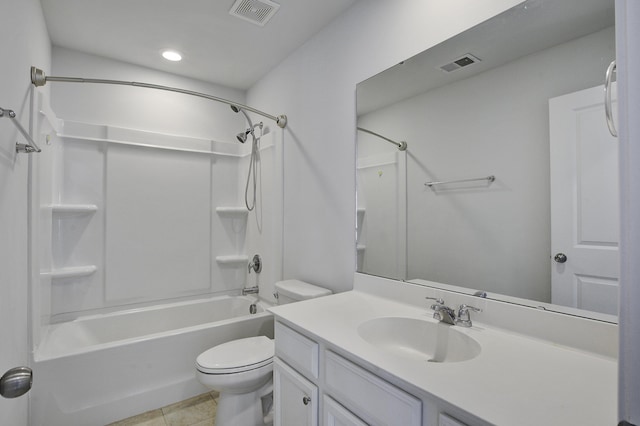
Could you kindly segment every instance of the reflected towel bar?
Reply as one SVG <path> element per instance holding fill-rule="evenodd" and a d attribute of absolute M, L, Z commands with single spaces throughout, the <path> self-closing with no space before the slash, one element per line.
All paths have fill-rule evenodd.
<path fill-rule="evenodd" d="M 458 180 L 444 181 L 426 182 L 425 185 L 431 187 L 435 185 L 447 184 L 458 183 L 476 181 L 486 180 L 490 183 L 495 181 L 495 177 L 494 175 L 490 175 L 490 176 L 479 178 L 464 179 Z"/>
<path fill-rule="evenodd" d="M 10 120 L 29 143 L 25 144 L 16 142 L 16 152 L 20 153 L 24 153 L 41 152 L 41 150 L 35 142 L 21 125 L 16 118 L 16 114 L 13 110 L 0 108 L 0 117 L 6 117 L 10 118 Z"/>

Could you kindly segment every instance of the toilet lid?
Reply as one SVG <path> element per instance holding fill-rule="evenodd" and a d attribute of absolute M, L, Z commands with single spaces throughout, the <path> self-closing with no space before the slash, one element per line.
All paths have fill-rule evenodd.
<path fill-rule="evenodd" d="M 216 346 L 204 352 L 198 356 L 196 361 L 198 370 L 205 373 L 212 374 L 228 374 L 255 369 L 272 363 L 274 354 L 274 344 L 273 340 L 265 336 L 257 336 L 235 340 Z"/>

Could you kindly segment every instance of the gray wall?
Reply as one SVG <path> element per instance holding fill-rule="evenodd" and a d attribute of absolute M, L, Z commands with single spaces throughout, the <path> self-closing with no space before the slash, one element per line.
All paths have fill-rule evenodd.
<path fill-rule="evenodd" d="M 467 1 L 403 0 L 398 1 L 368 0 L 358 3 L 285 60 L 248 92 L 248 103 L 262 109 L 287 113 L 290 123 L 284 132 L 284 278 L 298 278 L 339 291 L 351 289 L 356 265 L 355 246 L 355 124 L 356 120 L 355 91 L 357 83 L 520 2 L 516 0 Z"/>

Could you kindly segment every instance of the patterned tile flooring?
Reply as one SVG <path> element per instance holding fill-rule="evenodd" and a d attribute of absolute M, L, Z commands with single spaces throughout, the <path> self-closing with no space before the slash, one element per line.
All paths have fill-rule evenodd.
<path fill-rule="evenodd" d="M 159 409 L 154 410 L 110 424 L 109 426 L 214 426 L 218 397 L 217 392 L 203 394 Z"/>

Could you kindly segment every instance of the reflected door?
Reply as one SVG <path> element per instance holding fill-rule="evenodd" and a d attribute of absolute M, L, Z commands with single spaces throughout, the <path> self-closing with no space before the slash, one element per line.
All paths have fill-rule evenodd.
<path fill-rule="evenodd" d="M 599 86 L 549 100 L 550 126 L 551 208 L 551 249 L 552 303 L 615 315 L 618 311 L 619 243 L 619 207 L 618 150 L 617 139 L 610 135 L 605 120 L 603 86 Z M 614 86 L 614 112 L 616 107 Z"/>

